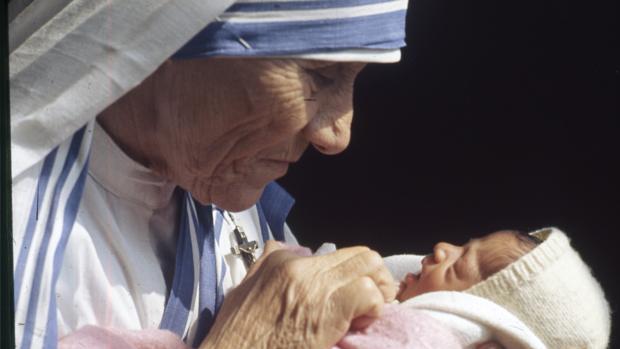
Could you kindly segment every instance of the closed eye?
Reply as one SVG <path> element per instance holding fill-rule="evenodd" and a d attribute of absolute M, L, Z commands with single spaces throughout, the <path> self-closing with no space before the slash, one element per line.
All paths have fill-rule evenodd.
<path fill-rule="evenodd" d="M 334 83 L 335 79 L 327 75 L 319 70 L 313 70 L 307 69 L 306 72 L 311 78 L 314 85 L 312 89 L 315 93 L 328 87 Z"/>
<path fill-rule="evenodd" d="M 467 247 L 464 252 L 457 260 L 453 265 L 459 278 L 466 280 L 479 277 L 479 271 L 476 263 L 477 259 L 475 255 L 477 250 L 473 250 Z"/>
<path fill-rule="evenodd" d="M 463 252 L 455 262 L 453 266 L 457 275 L 461 277 L 465 277 L 471 272 L 470 267 L 468 263 L 468 253 L 470 250 L 468 245 L 463 251 Z"/>
<path fill-rule="evenodd" d="M 457 276 L 457 277 L 461 277 L 465 275 L 467 271 L 467 267 L 465 262 L 464 262 L 462 258 L 459 258 L 453 265 L 453 267 Z"/>

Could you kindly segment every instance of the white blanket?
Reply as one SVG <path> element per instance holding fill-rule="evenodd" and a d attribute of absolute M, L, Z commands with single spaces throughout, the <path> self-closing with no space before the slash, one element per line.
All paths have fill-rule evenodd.
<path fill-rule="evenodd" d="M 423 311 L 447 326 L 455 333 L 464 348 L 475 348 L 475 344 L 490 340 L 497 341 L 507 348 L 515 349 L 528 348 L 533 349 L 546 348 L 540 339 L 520 320 L 504 308 L 486 299 L 461 292 L 438 291 L 424 294 L 410 299 L 402 303 L 402 305 Z M 399 255 L 387 257 L 384 260 L 396 280 L 400 280 L 409 272 L 417 273 L 421 268 L 420 262 L 423 256 L 413 255 Z"/>

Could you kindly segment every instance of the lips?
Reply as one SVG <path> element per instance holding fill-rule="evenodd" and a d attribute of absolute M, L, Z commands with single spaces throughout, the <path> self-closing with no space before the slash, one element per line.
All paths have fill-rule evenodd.
<path fill-rule="evenodd" d="M 287 172 L 288 168 L 291 163 L 286 161 L 266 159 L 264 160 L 260 160 L 260 164 L 263 170 L 276 178 L 284 176 Z"/>
<path fill-rule="evenodd" d="M 420 278 L 420 274 L 407 273 L 401 281 L 399 286 L 399 290 L 396 297 L 398 300 L 402 302 L 410 298 L 416 294 L 417 283 L 418 283 Z"/>
<path fill-rule="evenodd" d="M 262 160 L 274 162 L 283 163 L 289 164 L 289 165 L 298 161 L 298 157 L 297 159 L 292 159 L 284 158 L 286 159 L 278 158 L 265 158 Z"/>
<path fill-rule="evenodd" d="M 410 286 L 418 282 L 419 278 L 419 274 L 408 273 L 405 278 L 405 283 L 409 286 Z"/>
<path fill-rule="evenodd" d="M 262 160 L 262 161 L 274 164 L 281 165 L 285 165 L 287 166 L 291 164 L 293 162 L 289 161 L 283 160 L 267 159 Z"/>

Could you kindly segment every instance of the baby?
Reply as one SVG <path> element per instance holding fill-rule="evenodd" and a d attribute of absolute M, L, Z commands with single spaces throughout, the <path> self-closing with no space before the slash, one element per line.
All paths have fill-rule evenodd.
<path fill-rule="evenodd" d="M 550 228 L 527 234 L 511 231 L 500 231 L 472 240 L 461 246 L 440 242 L 434 246 L 433 253 L 422 258 L 420 272 L 406 274 L 401 283 L 397 298 L 402 304 L 386 306 L 383 316 L 366 330 L 348 333 L 337 346 L 342 349 L 358 349 L 375 348 L 376 344 L 400 338 L 394 348 L 460 347 L 477 348 L 480 343 L 490 340 L 499 342 L 507 348 L 607 348 L 610 332 L 610 310 L 602 289 L 578 254 L 570 245 L 568 237 L 558 229 Z M 463 323 L 473 323 L 481 329 L 470 336 L 463 329 Z M 437 339 L 449 339 L 450 346 L 424 344 Z M 434 330 L 428 330 L 429 323 L 434 323 Z M 458 343 L 454 344 L 452 339 L 455 335 Z M 389 256 L 385 262 L 390 267 Z"/>
<path fill-rule="evenodd" d="M 473 239 L 462 246 L 453 245 L 445 242 L 440 242 L 434 246 L 433 253 L 423 258 L 421 272 L 417 274 L 408 273 L 400 284 L 400 288 L 397 298 L 401 302 L 421 294 L 433 291 L 463 291 L 484 280 L 503 269 L 536 247 L 541 240 L 533 236 L 510 230 L 496 232 L 480 238 Z"/>

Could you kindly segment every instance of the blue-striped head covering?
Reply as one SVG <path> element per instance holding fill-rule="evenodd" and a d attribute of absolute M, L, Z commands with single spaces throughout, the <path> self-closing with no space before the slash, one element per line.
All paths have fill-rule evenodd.
<path fill-rule="evenodd" d="M 292 57 L 340 61 L 393 62 L 400 60 L 400 48 L 405 46 L 405 20 L 408 0 L 238 0 L 178 51 L 172 58 L 181 59 L 218 56 L 233 57 Z"/>

